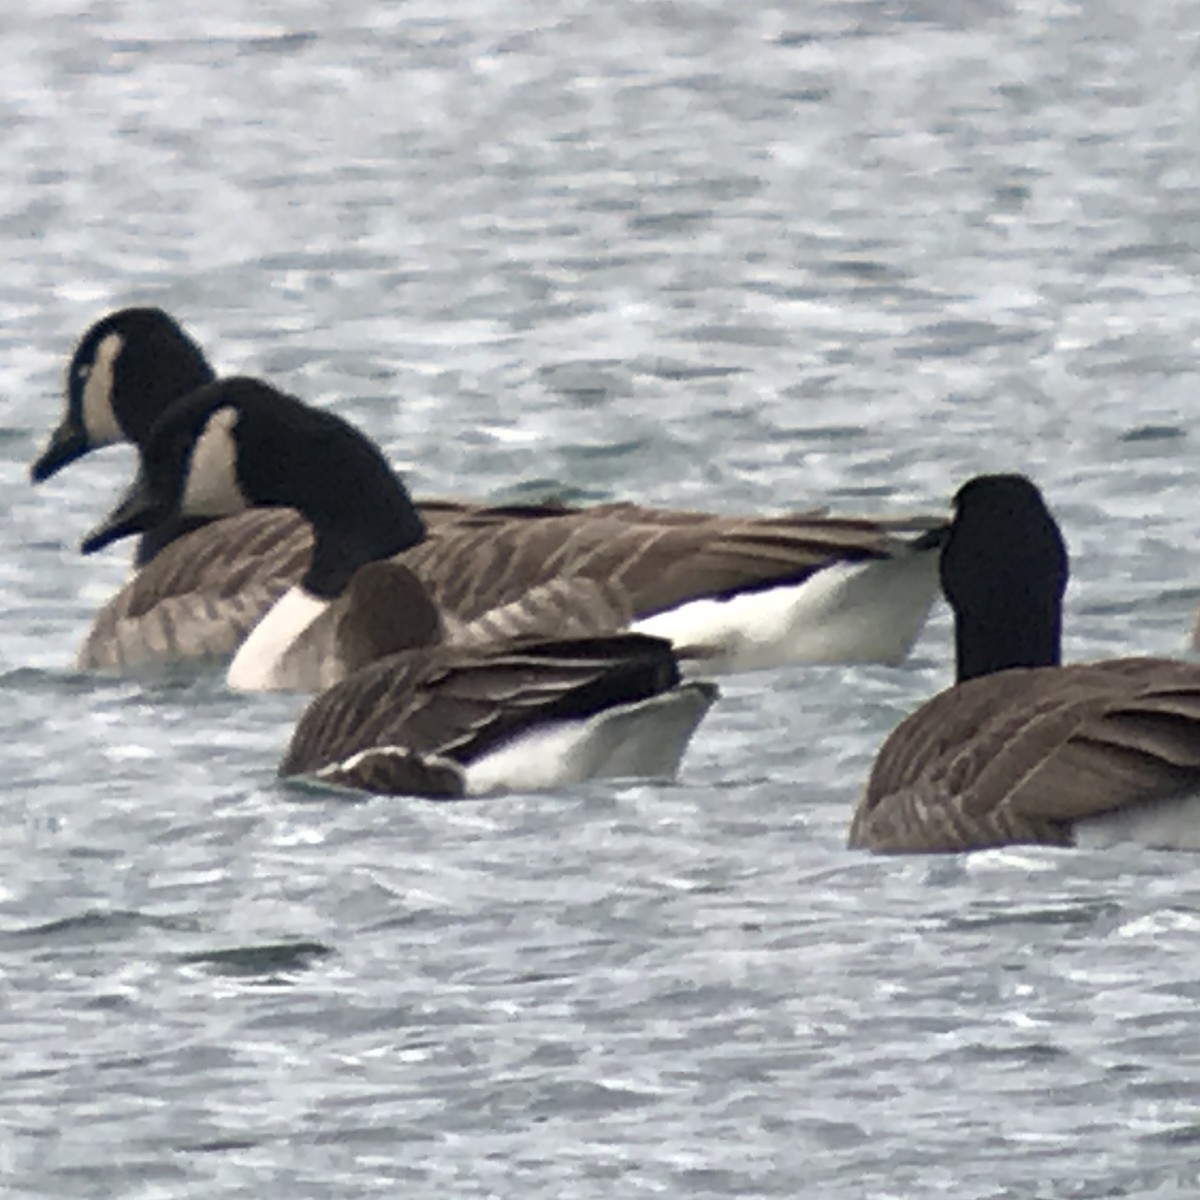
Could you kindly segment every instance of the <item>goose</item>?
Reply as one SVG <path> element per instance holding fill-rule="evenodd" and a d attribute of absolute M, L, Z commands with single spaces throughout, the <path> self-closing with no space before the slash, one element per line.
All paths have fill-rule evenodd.
<path fill-rule="evenodd" d="M 547 515 L 527 522 L 468 518 L 442 525 L 428 537 L 420 514 L 378 448 L 350 423 L 253 379 L 232 377 L 209 384 L 176 403 L 156 424 L 135 484 L 81 546 L 85 554 L 178 516 L 228 516 L 258 506 L 294 507 L 314 529 L 313 556 L 299 583 L 283 595 L 238 648 L 227 677 L 235 690 L 322 689 L 344 677 L 332 632 L 337 601 L 360 566 L 399 555 L 429 591 L 454 640 L 455 627 L 490 612 L 515 612 L 536 589 L 566 578 L 603 579 L 625 594 L 633 617 L 628 627 L 687 648 L 706 673 L 757 669 L 790 662 L 900 661 L 924 623 L 935 593 L 937 554 L 924 532 L 937 523 L 928 519 L 883 521 L 834 517 L 726 518 L 654 523 L 604 515 Z"/>
<path fill-rule="evenodd" d="M 133 576 L 99 609 L 73 660 L 79 670 L 126 668 L 156 662 L 229 657 L 261 617 L 304 573 L 311 551 L 311 532 L 297 513 L 280 510 L 256 510 L 216 523 L 204 518 L 176 518 L 144 531 L 135 553 Z M 73 353 L 66 373 L 66 403 L 61 419 L 29 468 L 33 483 L 43 482 L 91 451 L 115 443 L 130 442 L 141 451 L 154 421 L 172 401 L 217 378 L 199 346 L 169 315 L 155 307 L 130 307 L 107 314 L 84 333 Z"/>
<path fill-rule="evenodd" d="M 230 517 L 175 516 L 143 531 L 136 548 L 133 575 L 98 611 L 73 661 L 79 670 L 122 669 L 154 663 L 229 658 L 259 620 L 305 573 L 311 551 L 311 529 L 294 510 L 254 508 Z M 143 454 L 155 421 L 177 400 L 217 378 L 200 345 L 167 312 L 155 307 L 129 307 L 112 311 L 90 326 L 78 342 L 67 369 L 66 403 L 62 418 L 29 469 L 34 482 L 45 481 L 90 451 L 118 442 L 130 442 Z M 416 505 L 427 528 L 468 515 L 476 523 L 578 513 L 582 519 L 615 518 L 634 523 L 697 524 L 720 519 L 706 513 L 670 510 L 620 501 L 577 510 L 556 502 L 495 506 L 453 499 L 422 498 Z"/>
<path fill-rule="evenodd" d="M 955 616 L 957 682 L 912 713 L 887 737 L 849 827 L 849 845 L 879 852 L 918 853 L 963 851 L 1021 843 L 1100 846 L 1128 840 L 1162 848 L 1200 849 L 1200 810 L 1191 804 L 1200 787 L 1200 665 L 1160 658 L 1136 657 L 1061 666 L 1062 601 L 1068 578 L 1068 553 L 1059 527 L 1035 484 L 1018 474 L 976 476 L 959 488 L 940 566 L 942 588 Z"/>
<path fill-rule="evenodd" d="M 170 519 L 143 533 L 134 556 L 134 576 L 99 609 L 73 661 L 80 670 L 124 668 L 155 662 L 229 657 L 265 612 L 303 575 L 311 552 L 311 530 L 296 512 L 259 509 L 216 521 L 201 517 Z M 34 483 L 45 481 L 89 452 L 114 443 L 129 442 L 142 452 L 154 421 L 176 400 L 217 377 L 197 342 L 167 313 L 155 307 L 130 307 L 111 312 L 93 324 L 79 340 L 67 369 L 65 410 L 29 470 Z M 449 520 L 471 507 L 457 502 L 428 500 L 423 507 L 426 521 Z"/>
<path fill-rule="evenodd" d="M 346 592 L 335 635 L 350 674 L 316 697 L 301 716 L 278 771 L 280 776 L 328 787 L 384 794 L 452 798 L 558 787 L 595 777 L 673 777 L 692 734 L 716 698 L 717 688 L 705 681 L 684 682 L 668 642 L 639 634 L 592 635 L 520 638 L 445 645 L 441 617 L 417 579 L 402 563 L 374 562 L 357 571 Z"/>

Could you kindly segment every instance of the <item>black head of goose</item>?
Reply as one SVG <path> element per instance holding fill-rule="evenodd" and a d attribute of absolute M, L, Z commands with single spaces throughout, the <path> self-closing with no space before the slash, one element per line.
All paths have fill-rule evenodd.
<path fill-rule="evenodd" d="M 711 682 L 682 682 L 675 654 L 664 640 L 633 634 L 550 639 L 529 637 L 466 645 L 443 645 L 440 617 L 416 578 L 400 564 L 380 562 L 358 570 L 344 596 L 337 631 L 340 655 L 353 672 L 313 700 L 299 721 L 278 773 L 323 785 L 376 793 L 451 798 L 560 787 L 594 777 L 673 777 L 694 730 L 718 695 Z M 410 619 L 397 620 L 396 596 L 408 590 Z"/>
<path fill-rule="evenodd" d="M 30 469 L 33 482 L 44 481 L 89 452 L 114 443 L 127 442 L 143 447 L 157 418 L 174 401 L 215 378 L 215 373 L 199 346 L 164 310 L 152 307 L 130 307 L 111 312 L 93 324 L 80 339 L 67 368 L 65 409 L 60 421 Z"/>
<path fill-rule="evenodd" d="M 93 324 L 79 340 L 66 370 L 66 404 L 60 421 L 29 468 L 33 483 L 43 482 L 91 451 L 126 441 L 141 450 L 155 421 L 172 402 L 215 378 L 215 373 L 197 343 L 163 310 L 153 307 L 130 307 L 111 312 Z M 143 566 L 173 541 L 208 522 L 202 519 L 175 519 L 144 533 L 138 543 L 134 565 Z"/>
<path fill-rule="evenodd" d="M 898 726 L 881 748 L 849 831 L 850 846 L 895 853 L 952 852 L 1023 843 L 1055 845 L 1100 844 L 1126 839 L 1167 848 L 1200 849 L 1200 809 L 1191 803 L 1200 790 L 1200 666 L 1168 659 L 1129 658 L 1066 666 L 1061 665 L 1062 604 L 1068 576 L 1068 554 L 1059 528 L 1036 485 L 1020 475 L 989 475 L 971 479 L 959 490 L 941 565 L 942 586 L 955 618 L 957 683 L 922 706 Z"/>
<path fill-rule="evenodd" d="M 375 445 L 338 416 L 309 406 L 255 379 L 232 377 L 210 383 L 173 404 L 156 423 L 144 449 L 137 478 L 107 518 L 81 544 L 85 554 L 176 517 L 241 519 L 255 509 L 285 508 L 297 511 L 311 531 L 312 553 L 294 585 L 285 590 L 237 653 L 229 676 L 232 685 L 254 691 L 263 686 L 324 687 L 326 678 L 280 679 L 264 685 L 255 677 L 261 657 L 273 672 L 287 650 L 344 590 L 361 565 L 400 553 L 421 541 L 426 530 L 404 487 Z M 332 630 L 332 612 L 321 628 Z"/>
<path fill-rule="evenodd" d="M 327 601 L 340 593 L 361 564 L 404 551 L 424 538 L 424 525 L 407 493 L 378 448 L 339 416 L 314 408 L 253 378 L 232 377 L 209 384 L 172 405 L 154 426 L 137 477 L 107 518 L 84 538 L 81 548 L 86 555 L 174 516 L 228 517 L 255 507 L 291 507 L 297 509 L 314 530 L 313 557 L 300 582 L 309 594 Z"/>

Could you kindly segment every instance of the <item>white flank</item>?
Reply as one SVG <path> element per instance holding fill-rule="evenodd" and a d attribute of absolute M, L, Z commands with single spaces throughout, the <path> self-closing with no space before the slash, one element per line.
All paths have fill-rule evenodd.
<path fill-rule="evenodd" d="M 259 691 L 293 687 L 283 676 L 282 670 L 287 651 L 295 641 L 328 606 L 329 601 L 317 598 L 297 584 L 289 589 L 265 614 L 242 644 L 230 665 L 227 676 L 228 685 L 238 691 Z"/>
<path fill-rule="evenodd" d="M 180 504 L 180 512 L 193 516 L 218 517 L 242 512 L 250 506 L 237 480 L 237 453 L 232 431 L 238 420 L 238 412 L 233 406 L 225 406 L 212 413 L 192 449 Z"/>
<path fill-rule="evenodd" d="M 704 675 L 769 668 L 792 663 L 901 663 L 920 632 L 938 590 L 938 550 L 928 550 L 865 563 L 834 563 L 801 583 L 734 595 L 725 600 L 701 599 L 633 623 L 632 630 L 669 639 L 677 649 L 702 648 L 709 653 L 692 672 Z"/>
<path fill-rule="evenodd" d="M 91 447 L 95 448 L 127 440 L 118 423 L 112 404 L 114 365 L 124 345 L 122 337 L 115 332 L 107 335 L 98 344 L 94 358 L 88 369 L 81 398 L 81 418 Z"/>
<path fill-rule="evenodd" d="M 1107 848 L 1123 843 L 1134 843 L 1162 850 L 1200 851 L 1200 796 L 1190 796 L 1133 807 L 1100 817 L 1091 818 L 1077 823 L 1074 830 L 1076 847 L 1084 848 Z"/>
<path fill-rule="evenodd" d="M 714 689 L 685 684 L 664 695 L 603 711 L 588 718 L 546 724 L 524 732 L 465 768 L 465 794 L 475 796 L 505 791 L 523 792 L 555 788 L 599 777 L 640 777 L 668 778 L 674 775 L 694 730 L 715 699 Z"/>

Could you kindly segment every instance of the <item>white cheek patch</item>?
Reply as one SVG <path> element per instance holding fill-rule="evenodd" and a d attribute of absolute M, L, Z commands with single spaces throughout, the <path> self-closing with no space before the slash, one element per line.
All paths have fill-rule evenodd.
<path fill-rule="evenodd" d="M 238 420 L 238 411 L 229 405 L 213 412 L 193 447 L 179 510 L 185 515 L 215 517 L 229 515 L 243 511 L 250 507 L 237 479 L 236 460 L 236 445 L 232 431 Z"/>
<path fill-rule="evenodd" d="M 118 333 L 110 333 L 102 339 L 98 346 L 92 363 L 86 373 L 82 395 L 81 418 L 90 446 L 98 447 L 128 440 L 116 419 L 112 401 L 114 366 L 124 346 L 124 339 Z"/>

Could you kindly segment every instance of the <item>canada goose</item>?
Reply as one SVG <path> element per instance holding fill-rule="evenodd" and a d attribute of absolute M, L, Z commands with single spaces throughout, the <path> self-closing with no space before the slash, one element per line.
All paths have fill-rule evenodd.
<path fill-rule="evenodd" d="M 258 510 L 213 525 L 207 518 L 175 518 L 143 532 L 134 558 L 135 574 L 98 612 L 74 660 L 78 669 L 114 668 L 158 661 L 228 657 L 258 620 L 304 573 L 311 549 L 311 531 L 295 512 Z M 92 325 L 78 342 L 67 370 L 65 411 L 29 470 L 34 483 L 44 481 L 89 452 L 113 443 L 131 442 L 141 451 L 158 416 L 173 401 L 216 377 L 199 346 L 167 314 L 158 308 L 135 307 L 114 311 Z"/>
<path fill-rule="evenodd" d="M 298 723 L 278 773 L 334 786 L 387 794 L 411 794 L 446 798 L 560 786 L 593 777 L 674 775 L 690 737 L 718 694 L 711 682 L 682 683 L 675 657 L 667 642 L 637 634 L 486 641 L 479 645 L 443 645 L 440 616 L 415 577 L 401 564 L 377 561 L 357 571 L 344 595 L 336 636 L 350 675 L 314 699 Z M 397 620 L 397 596 L 405 597 L 404 620 Z"/>
<path fill-rule="evenodd" d="M 237 519 L 177 515 L 143 531 L 135 557 L 136 574 L 100 609 L 74 660 L 78 669 L 124 668 L 152 662 L 229 657 L 261 616 L 304 575 L 311 549 L 311 529 L 296 512 L 256 509 L 238 514 Z M 66 405 L 61 421 L 30 468 L 34 482 L 43 481 L 91 450 L 126 440 L 143 453 L 154 422 L 177 400 L 216 377 L 201 348 L 170 315 L 155 307 L 134 307 L 112 311 L 89 328 L 80 340 L 68 366 Z M 621 501 L 580 510 L 556 503 L 486 506 L 474 502 L 425 498 L 417 506 L 427 528 L 468 516 L 477 524 L 578 512 L 588 519 L 604 516 L 636 523 L 699 524 L 715 519 L 706 513 L 676 512 Z"/>
<path fill-rule="evenodd" d="M 931 526 L 929 520 L 887 522 L 828 518 L 709 518 L 698 522 L 634 523 L 616 517 L 572 514 L 515 522 L 466 519 L 444 525 L 428 538 L 419 512 L 376 446 L 345 420 L 278 392 L 259 381 L 234 378 L 208 385 L 173 406 L 156 425 L 136 483 L 104 522 L 82 544 L 85 553 L 178 515 L 228 515 L 258 505 L 298 509 L 314 529 L 313 557 L 299 584 L 282 597 L 241 646 L 229 670 L 230 685 L 243 690 L 326 687 L 340 677 L 330 615 L 318 619 L 364 563 L 400 555 L 429 591 L 449 627 L 522 600 L 533 588 L 567 576 L 608 580 L 627 596 L 635 630 L 661 636 L 703 656 L 705 671 L 749 670 L 785 662 L 899 661 L 920 630 L 936 589 L 936 552 L 897 533 Z M 304 636 L 303 662 L 288 650 Z"/>
<path fill-rule="evenodd" d="M 992 475 L 973 478 L 960 488 L 940 567 L 942 588 L 955 616 L 957 683 L 919 708 L 894 730 L 880 751 L 849 831 L 849 845 L 884 852 L 962 851 L 1015 843 L 1066 845 L 1131 840 L 1167 848 L 1200 849 L 1200 807 L 1189 811 L 1188 798 L 1200 791 L 1200 666 L 1166 659 L 1130 658 L 1060 666 L 1062 600 L 1068 577 L 1068 556 L 1060 530 L 1036 486 L 1020 475 Z"/>
<path fill-rule="evenodd" d="M 311 549 L 311 530 L 296 512 L 260 509 L 243 512 L 234 518 L 176 517 L 143 532 L 134 558 L 135 574 L 98 612 L 74 660 L 78 669 L 123 668 L 150 662 L 229 657 L 259 619 L 305 572 Z M 67 370 L 65 411 L 29 471 L 34 482 L 44 481 L 89 452 L 117 442 L 131 442 L 141 453 L 154 422 L 171 403 L 217 377 L 199 346 L 166 312 L 153 307 L 132 307 L 111 312 L 90 327 L 77 344 Z M 481 507 L 452 501 L 426 500 L 423 519 L 432 524 Z"/>

